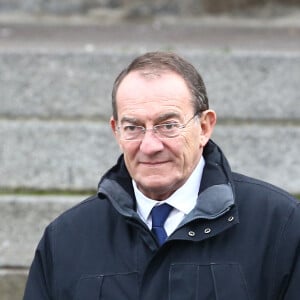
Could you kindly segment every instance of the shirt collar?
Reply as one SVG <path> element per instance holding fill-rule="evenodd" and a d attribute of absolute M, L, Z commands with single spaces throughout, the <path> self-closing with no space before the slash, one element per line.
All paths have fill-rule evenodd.
<path fill-rule="evenodd" d="M 150 215 L 152 208 L 156 205 L 164 203 L 168 203 L 169 204 L 186 215 L 195 207 L 197 200 L 205 162 L 202 156 L 199 162 L 194 170 L 184 185 L 174 192 L 170 197 L 163 201 L 159 201 L 151 199 L 145 196 L 137 187 L 136 182 L 132 180 L 135 196 L 137 201 L 137 211 L 141 218 L 146 222 Z"/>

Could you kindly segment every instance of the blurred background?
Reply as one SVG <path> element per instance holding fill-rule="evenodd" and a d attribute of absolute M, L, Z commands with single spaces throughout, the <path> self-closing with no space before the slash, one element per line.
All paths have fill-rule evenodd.
<path fill-rule="evenodd" d="M 105 170 L 114 164 L 119 152 L 111 133 L 108 122 L 111 112 L 111 88 L 115 77 L 134 57 L 147 51 L 161 50 L 177 52 L 196 66 L 206 83 L 211 107 L 217 111 L 218 123 L 213 138 L 223 149 L 234 170 L 276 184 L 299 198 L 300 189 L 300 0 L 146 0 L 142 1 L 118 0 L 0 0 L 0 245 L 0 300 L 20 300 L 22 296 L 29 266 L 32 260 L 35 248 L 46 225 L 64 210 L 96 192 L 98 181 Z"/>

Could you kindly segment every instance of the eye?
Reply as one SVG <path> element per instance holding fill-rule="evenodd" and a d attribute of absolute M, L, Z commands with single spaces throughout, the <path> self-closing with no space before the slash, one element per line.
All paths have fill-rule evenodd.
<path fill-rule="evenodd" d="M 159 126 L 162 130 L 166 131 L 170 131 L 175 129 L 179 127 L 178 126 L 179 124 L 174 122 L 173 123 L 169 123 L 161 124 Z"/>
<path fill-rule="evenodd" d="M 133 132 L 138 131 L 138 127 L 140 126 L 130 125 L 125 125 L 127 126 L 123 126 L 124 133 L 125 132 Z"/>

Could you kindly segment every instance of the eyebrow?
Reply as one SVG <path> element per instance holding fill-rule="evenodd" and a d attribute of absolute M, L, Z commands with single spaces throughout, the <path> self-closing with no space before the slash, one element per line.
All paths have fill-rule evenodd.
<path fill-rule="evenodd" d="M 157 118 L 155 119 L 155 123 L 160 123 L 167 120 L 167 119 L 174 118 L 180 118 L 180 114 L 176 112 L 168 112 L 161 115 Z M 128 123 L 137 124 L 143 122 L 137 118 L 133 117 L 129 117 L 125 116 L 120 120 L 121 124 L 128 122 Z"/>
<path fill-rule="evenodd" d="M 140 121 L 136 118 L 130 117 L 125 117 L 127 116 L 123 117 L 120 121 L 121 124 L 126 122 L 135 124 L 139 122 Z"/>
<path fill-rule="evenodd" d="M 168 112 L 160 116 L 156 119 L 156 122 L 159 123 L 171 118 L 178 118 L 178 119 L 180 118 L 180 114 L 176 112 Z"/>

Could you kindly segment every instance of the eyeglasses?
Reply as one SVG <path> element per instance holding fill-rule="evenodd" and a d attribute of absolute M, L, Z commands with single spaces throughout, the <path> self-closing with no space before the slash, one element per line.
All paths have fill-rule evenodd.
<path fill-rule="evenodd" d="M 122 139 L 124 140 L 137 141 L 141 141 L 144 137 L 146 131 L 153 131 L 158 138 L 161 139 L 170 138 L 174 138 L 180 135 L 182 129 L 184 129 L 197 115 L 198 117 L 199 112 L 196 112 L 185 124 L 181 124 L 176 122 L 164 123 L 156 125 L 151 128 L 146 129 L 144 126 L 130 125 L 118 126 L 117 128 L 119 132 Z"/>

